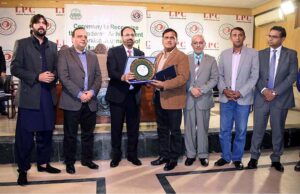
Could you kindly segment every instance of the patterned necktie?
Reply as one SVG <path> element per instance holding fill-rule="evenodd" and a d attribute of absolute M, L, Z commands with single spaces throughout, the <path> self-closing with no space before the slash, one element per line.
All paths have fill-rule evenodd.
<path fill-rule="evenodd" d="M 133 56 L 132 55 L 132 51 L 131 50 L 127 50 L 128 56 L 129 57 Z"/>
<path fill-rule="evenodd" d="M 267 86 L 269 89 L 273 89 L 274 88 L 275 74 L 275 70 L 276 58 L 276 54 L 277 50 L 273 50 L 273 54 L 270 61 L 269 68 L 269 77 Z"/>
<path fill-rule="evenodd" d="M 200 55 L 196 55 L 196 59 L 197 61 L 196 65 L 197 65 L 195 69 L 195 76 L 196 74 L 195 79 L 196 81 L 198 77 L 197 76 L 200 63 Z"/>

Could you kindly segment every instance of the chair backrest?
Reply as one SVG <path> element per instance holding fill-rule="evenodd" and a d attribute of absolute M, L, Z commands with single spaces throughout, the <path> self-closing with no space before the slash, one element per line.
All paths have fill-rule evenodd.
<path fill-rule="evenodd" d="M 3 85 L 3 89 L 5 93 L 10 93 L 11 91 L 12 80 L 12 76 L 11 75 L 7 75 L 4 81 Z"/>

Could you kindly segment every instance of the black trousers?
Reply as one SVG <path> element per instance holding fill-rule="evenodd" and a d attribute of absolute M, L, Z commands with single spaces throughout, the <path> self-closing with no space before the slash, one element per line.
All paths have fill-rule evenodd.
<path fill-rule="evenodd" d="M 15 155 L 19 170 L 22 171 L 26 171 L 30 169 L 31 167 L 31 153 L 34 146 L 34 138 L 35 136 L 36 148 L 36 160 L 38 165 L 49 163 L 52 149 L 52 139 L 53 131 L 51 130 L 43 131 L 39 131 L 35 132 L 29 131 L 22 127 L 22 122 L 20 117 L 18 117 L 16 128 L 15 143 Z"/>
<path fill-rule="evenodd" d="M 139 110 L 139 106 L 136 102 L 135 93 L 130 91 L 126 98 L 124 102 L 120 104 L 116 103 L 110 102 L 111 122 L 111 135 L 112 157 L 113 160 L 121 160 L 122 154 L 121 148 L 122 140 L 122 134 L 124 119 L 126 116 L 127 134 L 128 139 L 127 150 L 127 158 L 137 158 L 137 148 L 139 132 L 140 115 Z"/>
<path fill-rule="evenodd" d="M 182 117 L 182 110 L 180 109 L 163 109 L 161 106 L 160 99 L 160 95 L 158 91 L 155 92 L 154 100 L 156 116 L 157 127 L 157 131 L 159 140 L 159 149 L 160 147 L 159 155 L 162 157 L 169 159 L 173 161 L 177 161 L 181 153 L 182 145 L 182 137 L 180 128 Z"/>
<path fill-rule="evenodd" d="M 96 112 L 92 112 L 89 108 L 87 103 L 84 103 L 79 111 L 72 111 L 64 110 L 64 140 L 63 145 L 64 149 L 65 163 L 68 164 L 74 164 L 76 160 L 77 141 L 78 127 L 80 123 L 81 131 L 81 160 L 82 162 L 91 161 L 93 158 L 94 133 L 96 122 Z"/>

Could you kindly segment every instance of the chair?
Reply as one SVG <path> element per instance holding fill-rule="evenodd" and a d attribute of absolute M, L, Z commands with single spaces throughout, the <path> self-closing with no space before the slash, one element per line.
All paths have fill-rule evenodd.
<path fill-rule="evenodd" d="M 8 112 L 8 118 L 10 119 L 14 118 L 16 114 L 15 101 L 16 91 L 18 87 L 18 81 L 15 81 L 13 80 L 11 75 L 7 75 L 3 83 L 3 90 L 1 91 L 0 100 L 6 102 L 7 114 Z"/>

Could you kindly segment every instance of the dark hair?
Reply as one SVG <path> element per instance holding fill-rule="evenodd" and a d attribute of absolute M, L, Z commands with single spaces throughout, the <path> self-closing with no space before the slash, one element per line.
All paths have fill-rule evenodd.
<path fill-rule="evenodd" d="M 131 29 L 134 33 L 135 34 L 136 34 L 135 29 L 129 26 L 126 26 L 122 28 L 121 31 L 121 36 L 123 36 L 123 31 L 126 29 Z"/>
<path fill-rule="evenodd" d="M 76 36 L 75 35 L 75 32 L 78 30 L 82 29 L 85 30 L 85 28 L 83 27 L 79 27 L 75 28 L 72 32 L 72 37 Z"/>
<path fill-rule="evenodd" d="M 30 21 L 29 27 L 32 28 L 33 28 L 33 25 L 37 23 L 38 23 L 41 18 L 45 21 L 46 26 L 48 26 L 48 23 L 45 17 L 46 16 L 44 16 L 40 14 L 37 14 L 33 16 L 32 17 Z M 30 34 L 32 34 L 32 30 L 30 30 Z"/>
<path fill-rule="evenodd" d="M 165 34 L 169 32 L 174 32 L 177 39 L 177 33 L 174 29 L 170 28 L 166 28 L 168 29 L 164 30 L 163 34 L 162 32 L 162 36 L 163 38 Z"/>
<path fill-rule="evenodd" d="M 279 31 L 280 33 L 281 38 L 284 37 L 286 37 L 286 32 L 285 28 L 284 28 L 281 26 L 273 26 L 270 30 L 270 31 L 273 30 Z"/>
<path fill-rule="evenodd" d="M 230 36 L 231 36 L 233 31 L 236 30 L 237 30 L 243 33 L 244 37 L 245 36 L 245 32 L 243 28 L 239 27 L 234 27 L 230 32 Z"/>

